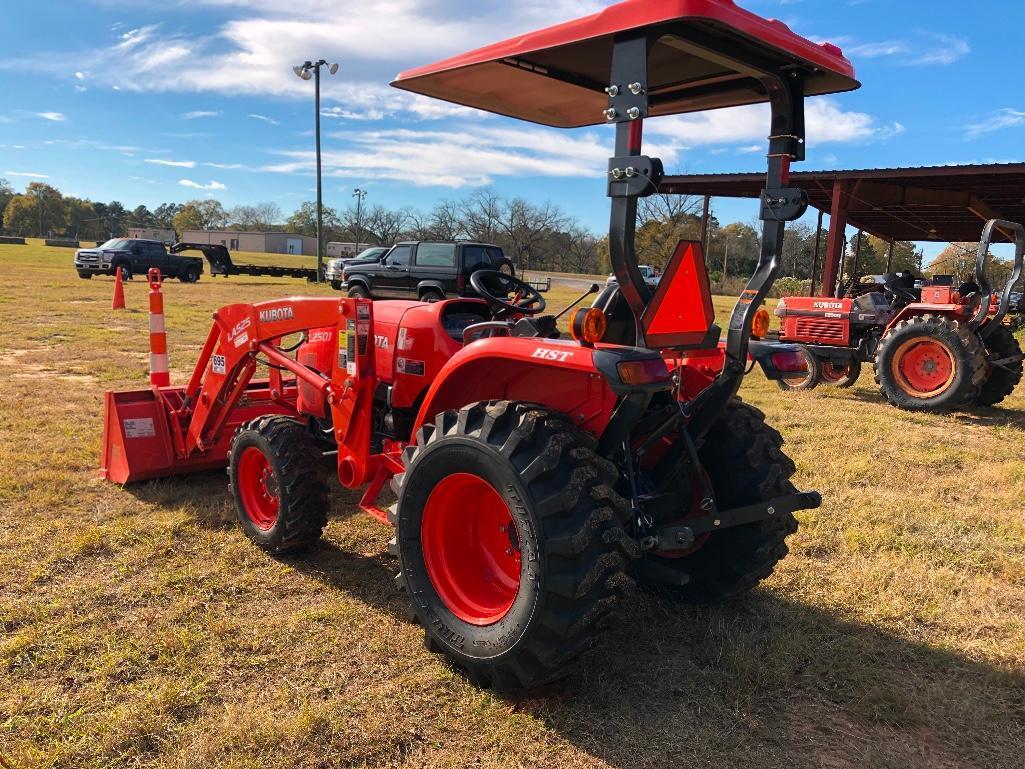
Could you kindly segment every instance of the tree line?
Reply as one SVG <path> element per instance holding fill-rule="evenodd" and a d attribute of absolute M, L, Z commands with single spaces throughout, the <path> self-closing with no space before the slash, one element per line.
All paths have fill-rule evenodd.
<path fill-rule="evenodd" d="M 611 272 L 607 237 L 596 236 L 556 205 L 503 197 L 490 188 L 480 188 L 459 199 L 443 199 L 428 210 L 350 205 L 343 209 L 323 207 L 324 241 L 356 242 L 368 245 L 387 245 L 404 240 L 476 240 L 500 245 L 525 270 L 594 274 Z M 130 209 L 119 202 L 101 203 L 65 195 L 43 182 L 31 182 L 23 193 L 16 193 L 6 179 L 0 179 L 0 209 L 6 234 L 66 237 L 77 240 L 100 240 L 125 234 L 130 227 L 172 229 L 180 235 L 187 230 L 281 231 L 312 236 L 316 234 L 316 205 L 305 201 L 287 218 L 275 202 L 227 208 L 214 199 L 162 204 L 151 210 L 142 204 Z M 640 263 L 664 268 L 678 241 L 701 239 L 701 197 L 657 194 L 640 201 L 635 249 Z M 713 215 L 708 222 L 706 261 L 712 282 L 724 287 L 731 278 L 739 279 L 753 274 L 762 247 L 759 222 L 721 224 Z M 784 241 L 781 274 L 798 284 L 810 281 L 815 260 L 816 231 L 804 223 L 789 224 Z M 889 245 L 873 235 L 851 238 L 846 248 L 843 273 L 875 274 L 885 270 Z M 911 242 L 894 243 L 892 270 L 922 271 L 922 253 Z M 817 277 L 821 278 L 826 233 L 820 238 Z"/>

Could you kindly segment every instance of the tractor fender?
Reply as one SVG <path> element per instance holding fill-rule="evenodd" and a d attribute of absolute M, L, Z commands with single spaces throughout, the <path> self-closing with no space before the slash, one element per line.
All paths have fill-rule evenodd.
<path fill-rule="evenodd" d="M 887 331 L 895 327 L 901 322 L 910 317 L 928 314 L 952 318 L 959 321 L 963 320 L 969 315 L 970 307 L 962 304 L 941 304 L 911 303 L 901 309 L 889 322 L 886 327 Z"/>
<path fill-rule="evenodd" d="M 446 362 L 429 388 L 417 415 L 412 434 L 416 435 L 422 425 L 433 422 L 438 414 L 480 401 L 503 400 L 537 403 L 570 416 L 577 427 L 597 437 L 603 433 L 613 414 L 619 396 L 628 390 L 618 379 L 615 360 L 654 356 L 651 351 L 628 348 L 592 349 L 571 341 L 531 338 L 498 337 L 479 340 L 461 350 Z M 668 389 L 668 372 L 666 382 L 630 390 Z"/>

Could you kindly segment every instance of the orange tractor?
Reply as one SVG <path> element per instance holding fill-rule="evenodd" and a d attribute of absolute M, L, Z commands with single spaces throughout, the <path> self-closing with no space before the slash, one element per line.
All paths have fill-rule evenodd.
<path fill-rule="evenodd" d="M 798 492 L 789 480 L 795 468 L 763 414 L 735 398 L 752 359 L 773 379 L 803 374 L 796 349 L 751 341 L 755 313 L 776 279 L 785 223 L 804 213 L 807 197 L 788 185 L 790 163 L 804 158 L 804 98 L 858 88 L 852 67 L 835 46 L 815 44 L 723 0 L 629 0 L 590 16 L 399 75 L 395 87 L 551 126 L 614 125 L 616 149 L 607 169 L 611 203 L 610 250 L 617 282 L 597 306 L 575 310 L 570 338 L 562 338 L 541 294 L 504 272 L 478 271 L 470 278 L 480 298 L 431 303 L 304 297 L 219 309 L 188 385 L 108 394 L 103 469 L 109 480 L 124 483 L 227 466 L 238 519 L 248 537 L 273 554 L 298 551 L 316 542 L 327 523 L 328 488 L 322 469 L 330 456 L 341 486 L 365 489 L 361 509 L 396 528 L 391 548 L 398 561 L 398 579 L 431 649 L 445 654 L 481 686 L 529 687 L 558 677 L 577 656 L 594 645 L 635 583 L 681 600 L 714 601 L 742 594 L 772 573 L 797 525 L 794 512 L 821 504 L 816 492 Z M 654 292 L 642 279 L 633 246 L 638 199 L 658 189 L 663 164 L 641 153 L 645 118 L 768 101 L 771 118 L 761 260 L 720 344 L 700 247 L 682 243 Z M 379 499 L 389 485 L 396 499 L 387 509 Z"/>
<path fill-rule="evenodd" d="M 960 408 L 997 405 L 1012 393 L 1023 377 L 1023 355 L 1012 326 L 1005 324 L 1025 260 L 1025 228 L 1020 223 L 992 220 L 985 225 L 975 265 L 975 280 L 956 288 L 951 285 L 926 285 L 918 291 L 909 275 L 889 275 L 880 284 L 858 287 L 843 297 L 789 297 L 781 300 L 775 312 L 781 319 L 780 341 L 800 345 L 809 370 L 805 377 L 780 383 L 784 389 L 814 389 L 820 382 L 846 388 L 857 382 L 863 362 L 873 362 L 876 382 L 891 405 L 908 410 L 937 413 Z M 984 270 L 993 240 L 997 232 L 1015 242 L 1015 258 L 1009 278 L 999 293 L 995 293 Z"/>

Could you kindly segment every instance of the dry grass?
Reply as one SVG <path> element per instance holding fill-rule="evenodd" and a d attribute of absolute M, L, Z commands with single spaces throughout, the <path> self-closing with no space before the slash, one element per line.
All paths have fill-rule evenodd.
<path fill-rule="evenodd" d="M 999 409 L 946 417 L 908 415 L 886 407 L 867 376 L 852 391 L 784 395 L 754 374 L 743 391 L 786 435 L 801 486 L 823 491 L 824 508 L 804 514 L 789 557 L 765 586 L 738 604 L 711 609 L 678 608 L 640 598 L 599 654 L 580 666 L 566 687 L 535 699 L 509 702 L 475 689 L 422 648 L 420 631 L 407 624 L 391 579 L 396 567 L 385 552 L 388 529 L 354 513 L 355 495 L 338 490 L 324 544 L 305 560 L 273 560 L 250 545 L 234 527 L 222 473 L 120 489 L 97 479 L 103 389 L 145 387 L 146 319 L 144 282 L 127 285 L 129 312 L 110 312 L 111 279 L 78 280 L 68 250 L 0 245 L 0 767 L 332 767 L 336 766 L 527 767 L 1020 767 L 1025 749 L 1025 462 L 1022 457 L 1025 400 L 1020 394 Z M 184 380 L 214 308 L 226 303 L 325 290 L 290 280 L 205 277 L 197 286 L 169 283 L 166 292 L 174 377 Z"/>

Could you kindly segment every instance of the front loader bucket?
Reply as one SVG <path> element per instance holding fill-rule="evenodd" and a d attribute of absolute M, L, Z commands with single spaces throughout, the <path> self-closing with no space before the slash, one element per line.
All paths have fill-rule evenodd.
<path fill-rule="evenodd" d="M 170 421 L 178 419 L 173 412 L 180 410 L 184 404 L 185 389 L 172 387 L 122 392 L 107 392 L 105 400 L 104 431 L 101 473 L 108 480 L 121 484 L 223 468 L 227 466 L 231 440 L 236 429 L 244 423 L 262 416 L 278 414 L 296 417 L 297 389 L 293 381 L 285 382 L 278 398 L 273 397 L 267 380 L 248 383 L 239 404 L 230 413 L 220 431 L 204 450 L 176 453 L 174 434 L 178 434 L 178 443 L 184 446 L 185 437 L 183 427 Z"/>
<path fill-rule="evenodd" d="M 105 398 L 104 441 L 101 471 L 106 479 L 121 484 L 174 474 L 175 456 L 165 410 L 152 389 L 125 392 L 108 392 Z"/>
<path fill-rule="evenodd" d="M 105 402 L 104 441 L 101 472 L 105 479 L 122 484 L 227 467 L 230 439 L 234 428 L 245 419 L 282 410 L 276 408 L 246 409 L 232 415 L 231 427 L 225 439 L 217 442 L 210 451 L 193 453 L 186 457 L 176 456 L 167 409 L 162 400 L 178 405 L 185 395 L 182 388 L 161 388 L 159 398 L 154 389 L 122 392 L 107 392 Z"/>

